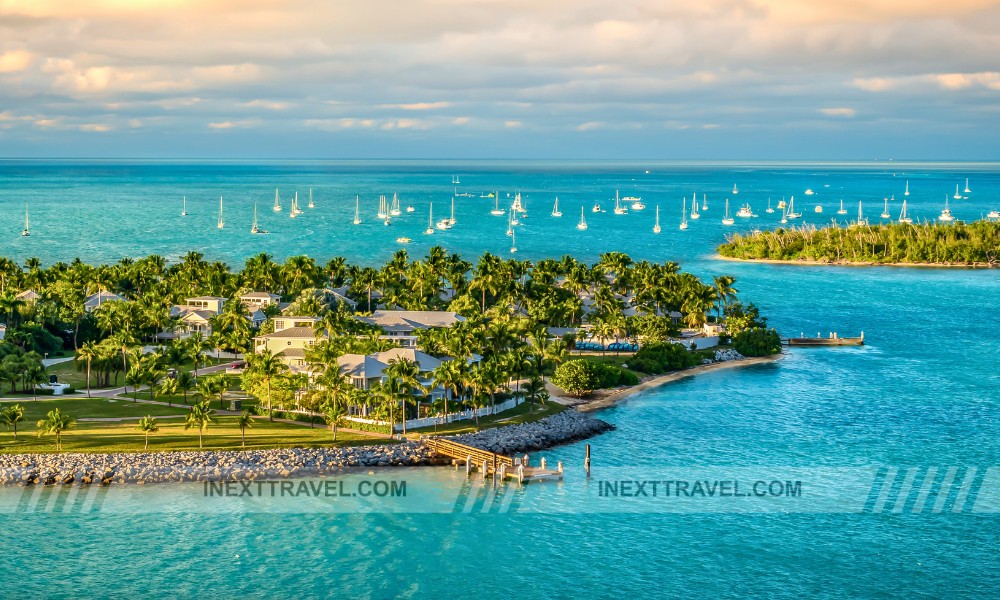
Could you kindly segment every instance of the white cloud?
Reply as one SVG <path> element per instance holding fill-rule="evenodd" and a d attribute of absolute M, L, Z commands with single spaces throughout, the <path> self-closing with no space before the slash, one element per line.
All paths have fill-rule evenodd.
<path fill-rule="evenodd" d="M 452 102 L 439 101 L 435 102 L 425 102 L 402 104 L 387 104 L 381 106 L 384 108 L 390 108 L 415 111 L 435 110 L 448 108 L 452 106 Z"/>
<path fill-rule="evenodd" d="M 4 53 L 0 53 L 0 73 L 14 73 L 24 71 L 34 61 L 34 55 L 30 52 L 23 50 L 15 50 Z"/>
<path fill-rule="evenodd" d="M 830 117 L 853 118 L 857 113 L 855 109 L 844 107 L 830 107 L 819 109 L 819 112 L 824 115 Z"/>
<path fill-rule="evenodd" d="M 208 128 L 213 129 L 220 130 L 236 128 L 249 128 L 258 125 L 261 121 L 254 119 L 247 120 L 212 122 L 208 123 Z"/>
<path fill-rule="evenodd" d="M 85 132 L 109 132 L 112 128 L 109 124 L 93 123 L 86 123 L 78 126 L 79 130 Z"/>
<path fill-rule="evenodd" d="M 578 125 L 574 128 L 578 131 L 582 132 L 589 131 L 602 128 L 606 125 L 604 122 L 594 121 L 590 121 Z"/>

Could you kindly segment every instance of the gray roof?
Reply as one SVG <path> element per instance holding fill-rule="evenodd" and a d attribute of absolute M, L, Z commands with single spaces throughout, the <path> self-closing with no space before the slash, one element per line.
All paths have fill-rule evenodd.
<path fill-rule="evenodd" d="M 383 372 L 387 365 L 371 356 L 355 354 L 345 354 L 337 358 L 338 365 L 341 373 L 353 377 L 368 379 L 378 378 L 382 376 Z"/>
<path fill-rule="evenodd" d="M 428 354 L 412 348 L 393 348 L 387 351 L 377 353 L 370 355 L 378 360 L 387 364 L 394 360 L 405 359 L 416 363 L 421 372 L 425 372 L 435 370 L 440 365 L 442 361 Z"/>
<path fill-rule="evenodd" d="M 423 329 L 441 327 L 449 327 L 459 322 L 463 322 L 467 319 L 454 312 L 446 311 L 417 311 L 395 310 L 376 310 L 371 316 L 363 317 L 356 317 L 360 320 L 379 327 L 387 331 L 412 331 L 418 329 Z"/>
<path fill-rule="evenodd" d="M 276 300 L 280 298 L 280 295 L 274 294 L 267 292 L 250 292 L 240 296 L 241 299 L 245 299 L 249 298 L 256 299 L 267 299 Z"/>
<path fill-rule="evenodd" d="M 311 327 L 292 327 L 259 337 L 266 338 L 287 338 L 310 339 L 315 338 L 315 330 Z"/>
<path fill-rule="evenodd" d="M 84 305 L 86 307 L 96 307 L 105 302 L 121 301 L 125 301 L 125 299 L 113 293 L 104 291 L 101 291 L 86 298 Z"/>
<path fill-rule="evenodd" d="M 282 356 L 294 358 L 305 358 L 305 350 L 302 348 L 289 348 L 285 348 L 276 353 L 275 356 Z"/>

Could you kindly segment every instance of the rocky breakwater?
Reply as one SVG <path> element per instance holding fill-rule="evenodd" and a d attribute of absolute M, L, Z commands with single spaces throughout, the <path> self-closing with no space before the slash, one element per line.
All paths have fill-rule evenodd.
<path fill-rule="evenodd" d="M 313 449 L 301 448 L 244 451 L 220 451 L 96 454 L 20 454 L 0 455 L 0 485 L 103 485 L 129 483 L 138 484 L 193 481 L 230 481 L 319 476 L 354 468 L 427 465 L 441 462 L 434 452 L 416 441 L 392 445 Z"/>
<path fill-rule="evenodd" d="M 566 410 L 557 414 L 535 422 L 484 430 L 476 433 L 458 435 L 450 438 L 457 442 L 504 455 L 510 455 L 547 449 L 555 446 L 589 438 L 614 429 L 614 425 L 574 410 Z"/>

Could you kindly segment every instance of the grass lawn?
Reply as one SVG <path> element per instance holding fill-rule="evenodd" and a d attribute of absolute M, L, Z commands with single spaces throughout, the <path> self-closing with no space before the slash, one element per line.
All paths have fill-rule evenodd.
<path fill-rule="evenodd" d="M 390 440 L 340 432 L 336 444 L 332 440 L 332 431 L 321 427 L 311 428 L 303 426 L 268 421 L 266 417 L 256 417 L 254 425 L 246 431 L 246 449 L 301 447 L 351 446 L 394 443 Z M 136 427 L 136 423 L 81 422 L 62 436 L 63 452 L 90 452 L 99 453 L 143 451 L 144 436 Z M 184 430 L 183 419 L 163 419 L 158 422 L 160 430 L 150 435 L 149 451 L 198 450 L 197 429 Z M 38 438 L 32 422 L 26 427 L 20 428 L 16 443 L 10 431 L 0 435 L 0 453 L 54 453 L 54 437 L 50 435 Z M 235 424 L 235 417 L 217 417 L 219 422 L 209 425 L 203 436 L 204 449 L 241 450 L 239 429 Z"/>
<path fill-rule="evenodd" d="M 47 367 L 46 374 L 56 374 L 59 382 L 68 384 L 81 391 L 85 392 L 87 387 L 86 374 L 86 363 L 74 360 Z M 200 364 L 200 368 L 234 362 L 230 359 L 219 360 L 213 357 L 205 357 Z M 113 374 L 111 380 L 112 387 L 119 387 L 124 385 L 120 371 L 116 380 Z M 179 371 L 190 371 L 194 368 L 194 364 L 189 362 L 181 365 Z M 96 385 L 97 378 L 96 372 L 92 372 L 92 390 L 99 389 Z M 240 377 L 235 376 L 237 383 Z"/>
<path fill-rule="evenodd" d="M 95 418 L 140 417 L 148 414 L 153 416 L 186 414 L 187 409 L 183 407 L 172 407 L 138 403 L 123 400 L 79 397 L 70 397 L 55 399 L 49 397 L 35 402 L 30 399 L 13 402 L 7 401 L 0 403 L 0 408 L 18 403 L 25 408 L 24 421 L 18 424 L 19 431 L 23 428 L 34 431 L 36 421 L 44 417 L 48 412 L 57 408 L 75 418 Z"/>
<path fill-rule="evenodd" d="M 479 430 L 503 426 L 537 421 L 565 410 L 567 407 L 552 401 L 548 401 L 543 405 L 535 404 L 532 411 L 531 405 L 526 402 L 521 404 L 515 408 L 493 416 L 479 417 Z M 408 434 L 415 433 L 445 435 L 452 435 L 464 433 L 471 433 L 476 431 L 476 424 L 474 419 L 453 422 L 446 425 L 438 426 L 436 432 L 434 426 L 406 430 Z"/>

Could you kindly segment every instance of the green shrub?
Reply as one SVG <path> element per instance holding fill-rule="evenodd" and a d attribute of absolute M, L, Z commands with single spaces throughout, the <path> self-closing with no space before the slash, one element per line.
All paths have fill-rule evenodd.
<path fill-rule="evenodd" d="M 780 337 L 775 329 L 754 328 L 741 331 L 733 337 L 733 348 L 743 356 L 752 357 L 773 355 L 781 352 L 781 342 Z"/>
<path fill-rule="evenodd" d="M 577 397 L 581 397 L 594 390 L 615 387 L 621 385 L 634 385 L 638 383 L 638 377 L 633 373 L 617 366 L 583 360 L 572 360 L 558 366 L 552 378 L 553 383 L 565 391 Z"/>
<path fill-rule="evenodd" d="M 687 368 L 695 365 L 700 362 L 697 355 L 689 351 L 681 344 L 665 342 L 644 345 L 628 363 L 629 368 L 651 374 L 658 374 Z"/>

